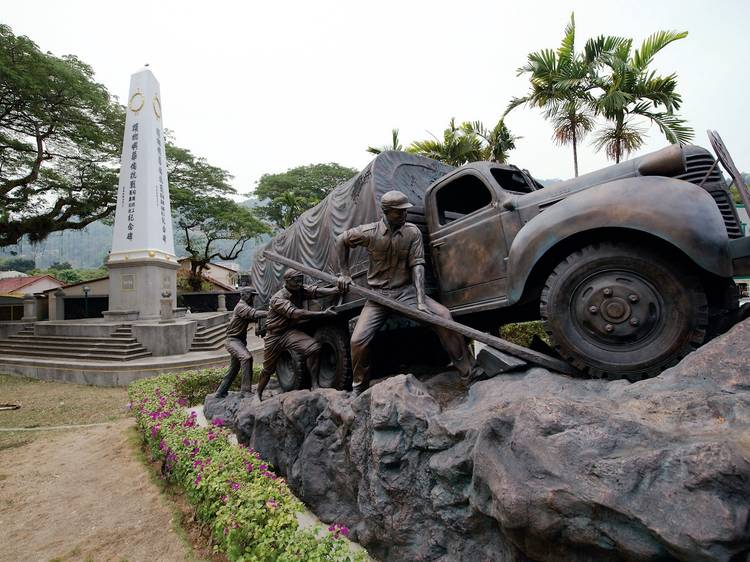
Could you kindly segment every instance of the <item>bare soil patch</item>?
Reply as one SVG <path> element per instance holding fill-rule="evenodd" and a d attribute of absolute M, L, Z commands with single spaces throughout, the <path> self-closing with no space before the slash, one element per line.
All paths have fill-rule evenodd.
<path fill-rule="evenodd" d="M 0 411 L 0 429 L 37 427 L 37 431 L 0 431 L 0 543 L 3 547 L 0 559 L 11 561 L 186 561 L 222 558 L 213 555 L 197 525 L 193 523 L 189 505 L 174 491 L 162 495 L 157 466 L 144 463 L 134 420 L 127 415 L 127 393 L 125 388 L 104 388 L 50 382 L 0 375 L 0 402 L 22 404 L 21 410 Z M 92 423 L 106 423 L 95 427 L 73 427 L 57 430 L 43 430 L 51 426 L 78 426 Z M 194 551 L 191 543 L 199 545 Z"/>

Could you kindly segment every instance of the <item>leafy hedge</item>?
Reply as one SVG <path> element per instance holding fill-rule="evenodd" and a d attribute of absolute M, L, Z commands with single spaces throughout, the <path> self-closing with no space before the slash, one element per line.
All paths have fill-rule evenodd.
<path fill-rule="evenodd" d="M 293 496 L 283 479 L 274 474 L 270 466 L 251 448 L 232 445 L 227 438 L 230 434 L 219 419 L 209 428 L 198 428 L 194 414 L 188 416 L 185 407 L 215 389 L 224 372 L 218 368 L 196 372 L 163 375 L 155 378 L 137 380 L 128 387 L 130 406 L 153 459 L 162 461 L 162 472 L 166 478 L 184 488 L 199 520 L 210 525 L 215 544 L 233 561 L 276 561 L 299 560 L 312 561 L 345 560 L 367 560 L 364 555 L 351 553 L 342 536 L 348 535 L 348 529 L 341 525 L 332 525 L 326 533 L 300 529 L 295 514 L 303 510 L 303 504 Z"/>
<path fill-rule="evenodd" d="M 535 335 L 540 338 L 549 345 L 549 338 L 544 329 L 541 321 L 528 321 L 530 322 L 513 323 L 502 326 L 500 330 L 500 337 L 517 344 L 528 348 L 532 340 Z"/>

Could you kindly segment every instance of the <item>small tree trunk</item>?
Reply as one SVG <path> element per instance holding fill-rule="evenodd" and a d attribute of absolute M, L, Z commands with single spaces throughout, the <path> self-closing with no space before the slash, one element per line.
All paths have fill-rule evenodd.
<path fill-rule="evenodd" d="M 574 159 L 574 172 L 576 178 L 579 174 L 577 156 L 577 141 L 575 127 L 573 127 L 572 134 L 573 157 Z"/>

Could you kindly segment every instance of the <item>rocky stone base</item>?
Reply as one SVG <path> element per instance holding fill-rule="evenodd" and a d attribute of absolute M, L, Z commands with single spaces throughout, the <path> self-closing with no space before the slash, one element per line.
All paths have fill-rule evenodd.
<path fill-rule="evenodd" d="M 750 319 L 655 378 L 637 383 L 573 379 L 536 368 L 478 383 L 466 390 L 451 372 L 420 381 L 410 374 L 385 379 L 358 398 L 333 390 L 301 391 L 278 395 L 259 403 L 256 398 L 226 401 L 228 412 L 219 403 L 206 410 L 233 423 L 240 441 L 259 450 L 287 479 L 294 492 L 325 522 L 343 522 L 373 555 L 383 560 L 476 561 L 574 560 L 579 561 L 638 560 L 746 560 L 750 552 Z"/>

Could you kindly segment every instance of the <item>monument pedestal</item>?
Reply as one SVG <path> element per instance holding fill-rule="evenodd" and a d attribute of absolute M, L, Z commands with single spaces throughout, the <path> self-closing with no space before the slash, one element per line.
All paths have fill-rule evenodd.
<path fill-rule="evenodd" d="M 157 320 L 161 319 L 162 291 L 169 291 L 171 295 L 176 295 L 176 273 L 180 266 L 176 261 L 171 261 L 155 258 L 144 258 L 113 261 L 108 262 L 110 288 L 109 299 L 109 310 L 102 314 L 109 320 Z M 173 309 L 176 304 L 173 299 Z"/>

